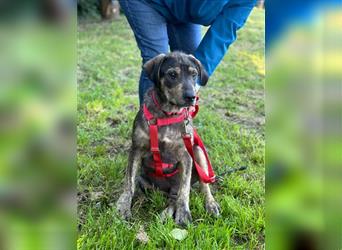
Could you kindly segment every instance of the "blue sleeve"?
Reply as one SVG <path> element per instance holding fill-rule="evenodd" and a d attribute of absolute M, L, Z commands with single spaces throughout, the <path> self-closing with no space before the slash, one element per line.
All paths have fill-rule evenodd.
<path fill-rule="evenodd" d="M 236 31 L 243 26 L 255 4 L 256 0 L 232 0 L 227 3 L 224 7 L 222 11 L 216 18 L 206 33 L 199 46 L 195 52 L 195 57 L 200 60 L 210 76 L 218 65 L 224 56 L 229 47 L 236 39 Z"/>

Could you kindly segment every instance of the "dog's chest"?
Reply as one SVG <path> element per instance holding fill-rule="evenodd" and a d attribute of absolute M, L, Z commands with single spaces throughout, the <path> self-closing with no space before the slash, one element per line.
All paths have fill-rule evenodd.
<path fill-rule="evenodd" d="M 158 138 L 161 148 L 162 149 L 176 148 L 182 145 L 182 126 L 178 125 L 168 126 L 166 126 L 159 129 Z"/>
<path fill-rule="evenodd" d="M 166 126 L 159 129 L 158 138 L 161 147 L 161 151 L 166 150 L 169 152 L 171 151 L 184 150 L 185 150 L 184 142 L 183 139 L 183 135 L 186 133 L 193 135 L 193 128 L 191 123 L 178 123 L 180 124 L 175 124 L 171 126 Z"/>
<path fill-rule="evenodd" d="M 177 129 L 170 127 L 166 127 L 163 129 L 161 129 L 159 134 L 158 135 L 160 143 L 163 144 L 171 146 L 175 144 L 179 144 L 179 140 L 181 139 L 181 132 Z"/>

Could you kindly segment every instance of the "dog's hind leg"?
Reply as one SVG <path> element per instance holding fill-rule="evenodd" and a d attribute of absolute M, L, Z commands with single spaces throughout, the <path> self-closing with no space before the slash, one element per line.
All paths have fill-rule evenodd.
<path fill-rule="evenodd" d="M 149 181 L 145 179 L 143 175 L 139 175 L 141 176 L 138 176 L 136 180 L 137 180 L 137 183 L 141 191 L 145 194 L 146 194 L 146 192 L 153 189 L 154 188 L 152 184 L 151 186 L 151 182 L 150 184 Z"/>
<path fill-rule="evenodd" d="M 204 193 L 205 197 L 205 203 L 206 201 L 205 207 L 208 213 L 210 213 L 216 216 L 220 215 L 220 209 L 219 205 L 215 200 L 212 194 L 209 185 L 210 184 L 204 183 L 199 180 L 200 184 L 201 191 Z M 196 160 L 204 171 L 208 174 L 208 167 L 205 155 L 203 151 L 199 146 L 195 145 L 194 147 L 194 151 L 195 157 Z"/>
<path fill-rule="evenodd" d="M 141 164 L 141 156 L 142 154 L 140 150 L 135 150 L 132 148 L 130 152 L 128 163 L 128 168 L 127 166 L 123 192 L 119 198 L 116 204 L 117 210 L 121 216 L 125 219 L 127 219 L 131 217 L 131 206 L 132 200 L 135 190 L 135 180 L 137 172 L 138 169 Z"/>

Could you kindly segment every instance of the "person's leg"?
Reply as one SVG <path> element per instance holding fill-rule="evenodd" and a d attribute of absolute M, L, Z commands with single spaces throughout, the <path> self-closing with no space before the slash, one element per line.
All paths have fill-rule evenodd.
<path fill-rule="evenodd" d="M 147 3 L 143 0 L 120 0 L 120 5 L 134 33 L 137 44 L 141 52 L 142 61 L 143 65 L 145 62 L 161 53 L 168 53 L 168 43 L 167 24 L 165 18 L 162 16 Z M 153 84 L 148 78 L 142 68 L 139 84 L 139 96 L 140 104 L 142 104 L 144 95 L 147 89 L 151 87 Z"/>
<path fill-rule="evenodd" d="M 197 48 L 200 43 L 201 39 L 201 25 L 189 23 L 171 24 L 170 22 L 167 26 L 167 28 L 169 39 L 170 50 L 173 51 L 178 50 L 188 54 L 193 54 L 194 52 Z"/>

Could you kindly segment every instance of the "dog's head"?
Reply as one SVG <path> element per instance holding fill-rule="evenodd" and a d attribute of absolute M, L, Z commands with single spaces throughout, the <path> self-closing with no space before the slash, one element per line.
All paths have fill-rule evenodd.
<path fill-rule="evenodd" d="M 208 76 L 200 61 L 195 58 L 194 56 L 185 54 L 180 52 L 173 52 L 166 55 L 162 54 L 159 55 L 146 62 L 143 67 L 148 76 L 154 83 L 157 89 L 170 104 L 180 107 L 185 107 L 194 105 L 196 100 L 195 86 L 196 82 L 200 81 L 203 87 L 208 81 Z"/>

